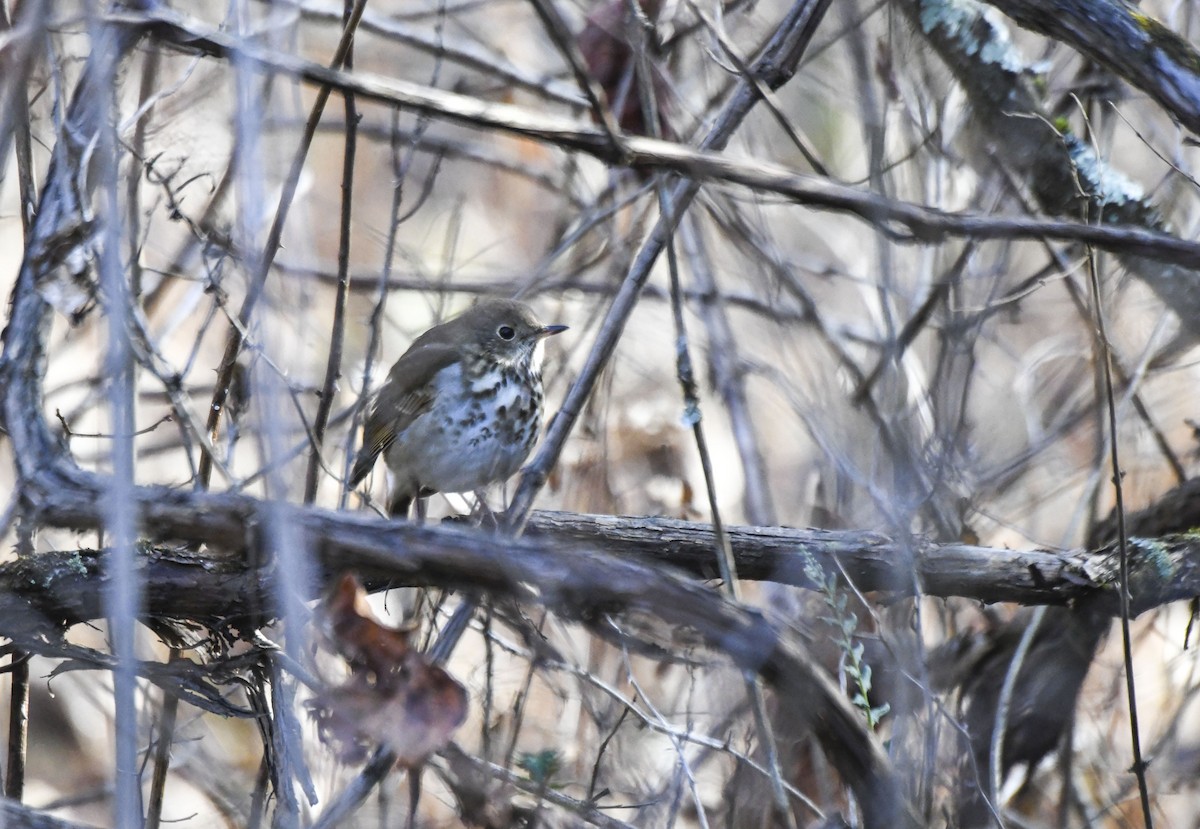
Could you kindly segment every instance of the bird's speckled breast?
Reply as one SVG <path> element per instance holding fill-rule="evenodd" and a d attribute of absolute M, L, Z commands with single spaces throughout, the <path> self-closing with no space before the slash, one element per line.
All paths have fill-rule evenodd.
<path fill-rule="evenodd" d="M 434 379 L 436 387 L 433 406 L 399 435 L 387 452 L 387 462 L 398 478 L 394 485 L 399 487 L 402 476 L 414 492 L 419 488 L 445 492 L 471 492 L 508 478 L 520 469 L 536 441 L 541 422 L 542 386 L 540 372 L 518 364 L 498 368 L 493 366 L 479 373 L 456 363 L 439 372 Z M 439 452 L 437 446 L 453 448 Z M 418 480 L 416 470 L 424 470 Z"/>

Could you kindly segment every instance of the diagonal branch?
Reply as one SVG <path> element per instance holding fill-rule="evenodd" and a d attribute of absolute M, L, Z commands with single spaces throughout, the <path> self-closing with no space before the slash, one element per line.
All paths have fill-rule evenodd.
<path fill-rule="evenodd" d="M 1200 135 L 1200 56 L 1190 43 L 1134 5 L 1106 0 L 987 0 L 992 5 L 1024 27 L 1069 44 L 1149 95 L 1180 123 L 1194 134 Z"/>

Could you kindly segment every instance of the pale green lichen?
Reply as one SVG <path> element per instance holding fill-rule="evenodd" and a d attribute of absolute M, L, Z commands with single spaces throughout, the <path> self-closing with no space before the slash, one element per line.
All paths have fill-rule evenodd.
<path fill-rule="evenodd" d="M 997 12 L 973 0 L 925 0 L 920 7 L 920 24 L 926 35 L 939 28 L 951 39 L 955 41 L 965 54 L 975 56 L 985 63 L 997 65 L 1012 73 L 1023 73 L 1033 71 L 1013 46 L 1007 30 L 999 21 Z"/>
<path fill-rule="evenodd" d="M 1143 561 L 1153 567 L 1158 577 L 1165 582 L 1169 580 L 1174 576 L 1174 571 L 1169 550 L 1166 545 L 1154 539 L 1140 538 L 1131 537 L 1129 540 L 1130 546 L 1138 551 Z"/>
<path fill-rule="evenodd" d="M 89 570 L 80 551 L 73 551 L 68 554 L 60 555 L 54 566 L 46 569 L 36 578 L 30 577 L 27 582 L 31 588 L 42 590 L 52 590 L 55 582 L 63 578 L 84 577 L 89 576 Z"/>
<path fill-rule="evenodd" d="M 1144 197 L 1144 191 L 1140 185 L 1115 170 L 1098 157 L 1090 145 L 1072 134 L 1067 133 L 1062 136 L 1070 157 L 1084 190 L 1099 205 L 1123 206 L 1135 202 L 1141 202 Z"/>
<path fill-rule="evenodd" d="M 64 569 L 68 570 L 79 576 L 86 576 L 89 572 L 87 567 L 82 558 L 81 554 L 77 551 L 74 551 L 63 564 Z"/>

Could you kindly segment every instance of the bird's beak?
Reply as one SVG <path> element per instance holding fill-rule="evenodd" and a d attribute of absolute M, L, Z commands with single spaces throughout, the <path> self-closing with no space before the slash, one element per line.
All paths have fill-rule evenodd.
<path fill-rule="evenodd" d="M 540 339 L 554 335 L 567 330 L 569 326 L 563 325 L 547 325 L 538 330 L 537 337 Z"/>

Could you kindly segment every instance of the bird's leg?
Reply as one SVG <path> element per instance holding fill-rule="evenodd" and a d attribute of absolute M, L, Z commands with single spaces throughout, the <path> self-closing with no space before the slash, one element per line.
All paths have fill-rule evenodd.
<path fill-rule="evenodd" d="M 413 496 L 393 485 L 389 499 L 388 512 L 390 517 L 407 520 Z"/>
<path fill-rule="evenodd" d="M 415 523 L 419 526 L 425 525 L 427 506 L 427 498 L 418 495 L 414 500 L 415 510 Z"/>
<path fill-rule="evenodd" d="M 421 776 L 424 764 L 423 763 L 408 771 L 409 795 L 408 813 L 406 825 L 406 829 L 413 829 L 416 825 L 416 817 L 422 789 L 421 782 Z"/>

